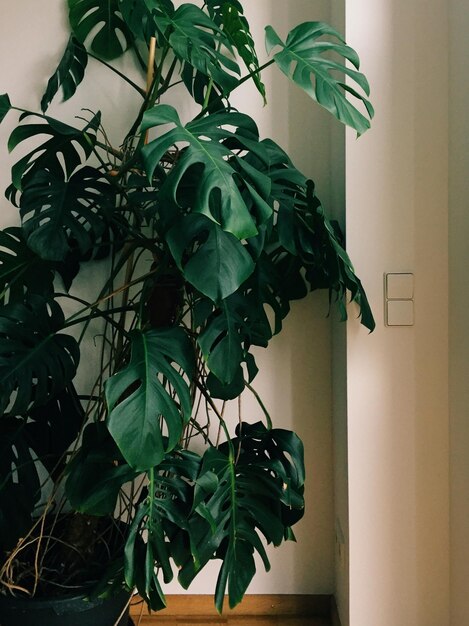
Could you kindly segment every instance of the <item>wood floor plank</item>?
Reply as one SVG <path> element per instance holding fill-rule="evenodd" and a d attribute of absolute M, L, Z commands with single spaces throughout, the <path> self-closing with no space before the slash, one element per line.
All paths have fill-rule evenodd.
<path fill-rule="evenodd" d="M 295 626 L 331 626 L 331 596 L 283 595 L 254 595 L 246 596 L 242 603 L 233 610 L 225 609 L 222 615 L 218 614 L 214 606 L 212 596 L 190 595 L 167 596 L 167 608 L 155 614 L 150 614 L 137 597 L 130 609 L 135 626 Z"/>

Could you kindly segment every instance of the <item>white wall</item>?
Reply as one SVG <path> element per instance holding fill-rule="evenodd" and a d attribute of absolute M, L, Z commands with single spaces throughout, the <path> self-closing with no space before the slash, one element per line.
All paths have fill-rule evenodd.
<path fill-rule="evenodd" d="M 277 425 L 296 429 L 305 440 L 308 481 L 306 492 L 307 514 L 297 530 L 298 544 L 288 544 L 272 554 L 272 572 L 267 575 L 260 573 L 249 591 L 256 593 L 332 593 L 334 586 L 334 527 L 331 412 L 330 341 L 330 322 L 327 318 L 327 298 L 316 295 L 304 302 L 297 303 L 282 335 L 275 339 L 269 352 L 259 352 L 259 364 L 265 371 L 259 377 L 257 388 L 263 395 Z M 48 0 L 40 4 L 31 0 L 3 5 L 0 44 L 0 93 L 9 92 L 13 102 L 28 108 L 37 108 L 45 82 L 55 68 L 66 40 L 64 1 Z M 329 158 L 329 122 L 322 126 L 327 117 L 319 111 L 313 114 L 313 106 L 308 98 L 294 93 L 280 74 L 270 71 L 267 76 L 269 107 L 264 110 L 261 100 L 250 90 L 240 97 L 239 105 L 259 119 L 261 132 L 270 135 L 291 151 L 295 161 L 318 182 L 318 190 L 326 205 L 331 193 Z M 104 83 L 99 65 L 94 64 L 79 95 L 63 107 L 67 119 L 71 121 L 82 105 L 103 110 L 105 123 L 112 119 L 111 137 L 119 137 L 116 119 L 135 105 L 135 98 L 130 87 L 120 87 L 114 79 Z M 278 0 L 258 0 L 254 3 L 246 2 L 248 14 L 260 40 L 259 51 L 263 52 L 263 26 L 271 22 L 283 37 L 293 22 L 308 19 L 328 19 L 330 3 L 325 0 L 285 2 Z M 0 128 L 0 189 L 7 187 L 10 163 L 19 157 L 16 153 L 11 160 L 6 153 L 5 141 L 16 120 L 11 112 Z M 213 588 L 213 573 L 200 576 L 191 592 L 209 593 Z M 17 219 L 16 210 L 8 208 L 6 200 L 0 197 L 1 223 L 8 224 Z M 252 420 L 261 418 L 259 410 L 246 400 L 244 407 Z M 51 114 L 57 114 L 60 107 L 53 105 Z M 119 115 L 111 115 L 117 106 Z M 171 586 L 170 591 L 179 591 L 178 587 Z M 85 279 L 92 282 L 92 274 Z"/>
<path fill-rule="evenodd" d="M 441 0 L 355 0 L 346 4 L 347 39 L 351 45 L 360 48 L 363 67 L 371 81 L 377 114 L 371 132 L 358 141 L 349 133 L 346 154 L 347 235 L 348 249 L 369 292 L 377 320 L 377 330 L 370 337 L 356 324 L 349 324 L 347 345 L 348 387 L 350 533 L 350 626 L 447 626 L 449 622 L 449 525 L 448 356 L 447 213 L 448 196 L 447 129 L 448 102 L 447 79 L 447 1 Z M 386 328 L 383 323 L 383 273 L 409 271 L 415 274 L 415 326 L 406 328 Z"/>
<path fill-rule="evenodd" d="M 463 626 L 469 622 L 469 595 L 467 591 L 469 576 L 469 373 L 469 281 L 468 277 L 469 259 L 469 86 L 468 71 L 469 49 L 469 11 L 466 3 L 461 0 L 453 0 L 449 3 L 450 11 L 450 40 L 449 49 L 450 71 L 450 233 L 450 394 L 451 424 L 451 626 Z"/>

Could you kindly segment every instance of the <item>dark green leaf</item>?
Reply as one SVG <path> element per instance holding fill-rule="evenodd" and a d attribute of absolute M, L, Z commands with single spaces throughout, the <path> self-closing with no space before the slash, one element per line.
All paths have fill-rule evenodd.
<path fill-rule="evenodd" d="M 0 550 L 11 550 L 16 544 L 18 540 L 30 527 L 33 510 L 41 495 L 40 482 L 37 472 L 37 468 L 29 446 L 24 435 L 26 420 L 2 416 L 0 422 Z"/>
<path fill-rule="evenodd" d="M 18 227 L 10 227 L 0 232 L 0 301 L 4 298 L 9 301 L 15 301 L 22 300 L 24 295 L 28 293 L 33 293 L 44 296 L 51 295 L 53 291 L 53 281 L 54 277 L 52 264 L 45 262 L 40 258 L 27 246 L 22 229 Z"/>
<path fill-rule="evenodd" d="M 83 80 L 88 60 L 88 56 L 84 47 L 75 37 L 71 36 L 65 50 L 62 58 L 56 70 L 49 80 L 44 94 L 41 100 L 41 110 L 45 112 L 54 97 L 61 88 L 64 102 L 73 96 L 78 86 Z"/>
<path fill-rule="evenodd" d="M 109 230 L 115 198 L 115 189 L 96 169 L 86 166 L 74 173 L 67 181 L 62 171 L 55 173 L 46 170 L 38 172 L 24 188 L 20 201 L 20 212 L 28 245 L 41 258 L 51 261 L 64 261 L 70 253 L 77 249 L 82 258 L 89 256 L 104 242 L 110 240 Z"/>
<path fill-rule="evenodd" d="M 154 576 L 155 568 L 161 568 L 165 582 L 169 582 L 173 577 L 171 560 L 174 556 L 174 548 L 179 542 L 175 540 L 175 532 L 187 531 L 187 519 L 191 510 L 193 498 L 193 485 L 200 468 L 200 456 L 192 452 L 178 449 L 167 454 L 161 464 L 149 473 L 148 484 L 148 494 L 140 505 L 133 523 L 125 551 L 126 580 L 129 585 L 136 585 L 140 595 L 146 599 L 153 610 L 158 610 L 164 602 L 164 597 Z M 146 538 L 146 546 L 140 539 Z"/>
<path fill-rule="evenodd" d="M 132 42 L 132 36 L 120 12 L 118 0 L 68 0 L 70 25 L 77 39 L 84 45 L 88 45 L 94 54 L 104 59 L 111 60 L 122 55 Z"/>
<path fill-rule="evenodd" d="M 70 336 L 57 332 L 63 327 L 64 317 L 59 305 L 54 301 L 47 302 L 39 296 L 32 295 L 26 303 L 13 303 L 0 308 L 0 410 L 5 411 L 11 402 L 10 412 L 21 414 L 31 407 L 46 403 L 52 397 L 61 391 L 74 378 L 79 359 L 79 350 L 76 340 Z"/>
<path fill-rule="evenodd" d="M 10 152 L 21 143 L 34 137 L 48 136 L 49 138 L 18 161 L 12 168 L 12 180 L 14 189 L 10 189 L 7 193 L 11 201 L 15 203 L 15 191 L 20 190 L 40 171 L 47 170 L 59 176 L 63 171 L 69 178 L 82 161 L 83 155 L 87 158 L 91 153 L 96 140 L 95 133 L 101 116 L 97 113 L 82 131 L 48 117 L 43 118 L 47 123 L 35 124 L 23 124 L 14 129 L 9 138 L 8 147 Z"/>
<path fill-rule="evenodd" d="M 159 2 L 157 10 L 153 10 L 156 29 L 160 34 L 161 45 L 163 38 L 167 40 L 175 56 L 182 61 L 188 63 L 206 76 L 212 79 L 228 94 L 237 84 L 238 65 L 226 51 L 230 52 L 231 48 L 230 40 L 226 36 L 202 9 L 190 3 L 183 3 L 174 13 L 166 7 L 166 3 Z"/>
<path fill-rule="evenodd" d="M 198 341 L 209 370 L 225 385 L 231 383 L 239 372 L 240 366 L 244 359 L 243 338 L 240 331 L 243 321 L 236 309 L 230 306 L 230 302 L 223 301 L 219 311 L 211 318 L 203 332 L 199 335 Z"/>
<path fill-rule="evenodd" d="M 221 613 L 226 587 L 228 591 L 230 607 L 234 607 L 242 598 L 256 570 L 254 552 L 259 553 L 267 569 L 269 564 L 259 533 L 263 535 L 269 544 L 279 545 L 288 533 L 289 526 L 302 516 L 304 504 L 303 495 L 303 450 L 300 440 L 292 433 L 276 429 L 269 431 L 261 424 L 250 425 L 244 424 L 237 438 L 217 449 L 209 448 L 204 456 L 194 496 L 193 512 L 189 520 L 192 554 L 180 570 L 179 581 L 186 588 L 208 561 L 214 558 L 222 559 L 216 590 L 216 606 Z"/>
<path fill-rule="evenodd" d="M 84 431 L 82 445 L 67 467 L 66 493 L 72 507 L 79 512 L 97 516 L 110 515 L 114 513 L 119 492 L 124 484 L 133 480 L 138 474 L 123 462 L 121 454 L 103 422 L 99 422 L 88 425 Z"/>
<path fill-rule="evenodd" d="M 45 404 L 35 407 L 28 412 L 28 420 L 24 430 L 25 439 L 30 447 L 54 480 L 59 477 L 65 466 L 65 456 L 71 445 L 77 438 L 86 419 L 85 414 L 73 385 L 69 384 L 66 388 Z"/>
<path fill-rule="evenodd" d="M 274 59 L 281 71 L 300 87 L 312 98 L 342 122 L 356 130 L 359 135 L 366 131 L 370 126 L 369 118 L 373 117 L 373 107 L 365 96 L 369 96 L 369 86 L 366 78 L 359 70 L 359 57 L 353 49 L 345 45 L 340 34 L 328 25 L 321 22 L 307 22 L 295 27 L 289 34 L 285 44 L 270 25 L 266 29 L 266 43 L 269 54 L 278 45 L 283 49 L 274 55 Z M 351 100 L 346 99 L 347 93 L 363 104 L 368 117 L 359 111 Z M 342 75 L 345 75 L 355 83 L 364 95 L 360 94 L 357 90 L 345 83 Z M 354 70 L 347 66 L 344 61 L 349 61 L 356 69 Z"/>
<path fill-rule="evenodd" d="M 148 44 L 151 37 L 157 35 L 156 21 L 160 16 L 160 11 L 159 6 L 161 5 L 165 7 L 168 14 L 174 13 L 174 8 L 169 0 L 118 0 L 119 9 L 127 26 L 136 38 Z"/>
<path fill-rule="evenodd" d="M 259 68 L 259 63 L 253 38 L 251 33 L 249 24 L 245 16 L 243 7 L 239 0 L 208 0 L 206 4 L 210 15 L 219 28 L 221 28 L 244 62 L 249 72 L 253 74 L 252 78 L 265 103 L 266 99 L 265 87 L 261 80 L 258 72 Z"/>
<path fill-rule="evenodd" d="M 226 144 L 229 139 L 237 149 L 255 153 L 259 159 L 268 159 L 264 147 L 258 142 L 258 130 L 252 119 L 245 115 L 237 113 L 220 113 L 189 122 L 184 128 L 175 109 L 168 105 L 160 105 L 145 113 L 142 128 L 144 130 L 170 123 L 174 127 L 149 143 L 142 151 L 147 173 L 151 179 L 157 165 L 166 153 L 177 146 L 179 151 L 183 147 L 176 164 L 165 181 L 163 189 L 178 204 L 178 190 L 187 171 L 194 166 L 202 168 L 191 204 L 193 211 L 201 213 L 220 224 L 223 229 L 234 234 L 240 240 L 257 234 L 257 224 L 262 224 L 271 216 L 272 210 L 265 197 L 270 192 L 270 180 L 262 173 L 253 167 L 244 178 L 244 194 L 236 171 L 227 159 L 235 155 Z"/>
<path fill-rule="evenodd" d="M 183 375 L 191 379 L 194 366 L 194 357 L 192 344 L 182 328 L 172 328 L 133 333 L 131 339 L 132 352 L 130 362 L 126 368 L 108 379 L 105 389 L 109 411 L 108 424 L 109 430 L 129 465 L 138 470 L 145 470 L 159 464 L 167 451 L 173 449 L 179 441 L 184 424 L 189 420 L 191 412 L 191 400 L 189 386 Z M 161 419 L 165 422 L 169 438 L 165 444 L 161 429 Z M 182 374 L 177 370 L 182 369 Z"/>
<path fill-rule="evenodd" d="M 210 298 L 213 302 L 217 302 L 232 294 L 247 279 L 254 269 L 254 264 L 244 245 L 233 235 L 224 231 L 215 223 L 202 215 L 189 215 L 179 220 L 172 228 L 166 237 L 175 261 L 183 272 L 186 279 L 202 293 Z"/>
<path fill-rule="evenodd" d="M 8 94 L 3 94 L 1 95 L 0 96 L 0 123 L 1 123 L 11 108 L 11 103 Z"/>

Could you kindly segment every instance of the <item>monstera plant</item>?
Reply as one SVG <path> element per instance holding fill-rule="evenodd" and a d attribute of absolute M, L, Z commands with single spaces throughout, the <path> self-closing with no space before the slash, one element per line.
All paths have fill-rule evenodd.
<path fill-rule="evenodd" d="M 255 552 L 269 569 L 265 543 L 276 545 L 294 537 L 291 527 L 303 516 L 303 445 L 296 434 L 272 425 L 266 408 L 254 389 L 257 367 L 253 351 L 279 333 L 292 301 L 324 288 L 344 319 L 349 298 L 359 305 L 362 323 L 371 330 L 374 322 L 362 287 L 347 256 L 337 226 L 327 218 L 310 182 L 272 139 L 260 137 L 255 121 L 229 103 L 237 87 L 251 80 L 262 99 L 267 98 L 261 72 L 271 64 L 339 120 L 361 133 L 367 130 L 373 111 L 357 55 L 334 29 L 320 21 L 300 24 L 284 38 L 266 26 L 267 61 L 262 65 L 240 0 L 211 0 L 173 4 L 172 0 L 68 0 L 70 39 L 36 111 L 25 110 L 6 94 L 0 96 L 0 120 L 19 113 L 19 122 L 8 140 L 8 150 L 19 153 L 5 197 L 18 209 L 19 222 L 0 231 L 0 576 L 3 594 L 48 595 L 92 584 L 96 595 L 123 588 L 136 589 L 153 610 L 165 606 L 160 582 L 171 580 L 175 571 L 185 589 L 211 559 L 221 561 L 214 599 L 220 611 L 227 592 L 231 607 L 241 600 L 256 570 Z M 111 119 L 121 115 L 129 130 L 114 145 L 108 138 L 105 115 L 93 108 L 94 85 L 88 89 L 89 104 L 71 125 L 46 113 L 55 96 L 71 99 L 83 80 L 90 62 L 113 74 L 140 99 L 133 115 L 116 102 L 106 114 Z M 259 403 L 258 421 L 249 424 L 241 414 L 235 429 L 225 418 L 224 404 L 252 392 Z M 115 60 L 131 54 L 136 68 L 129 77 Z M 180 111 L 170 104 L 174 88 L 185 93 Z"/>

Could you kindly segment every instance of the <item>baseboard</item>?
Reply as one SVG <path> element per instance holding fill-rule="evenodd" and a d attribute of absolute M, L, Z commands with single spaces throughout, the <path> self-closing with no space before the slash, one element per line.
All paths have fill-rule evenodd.
<path fill-rule="evenodd" d="M 256 618 L 267 617 L 302 618 L 318 618 L 329 621 L 332 626 L 340 626 L 334 600 L 331 595 L 247 595 L 239 606 L 230 611 L 227 603 L 224 615 L 239 618 L 245 617 Z M 209 623 L 219 616 L 214 606 L 213 595 L 167 595 L 167 608 L 150 616 L 146 608 L 144 608 L 137 597 L 131 607 L 131 615 L 137 618 L 143 613 L 145 617 L 145 624 L 149 623 L 149 617 L 153 617 L 156 624 L 189 617 L 199 623 L 203 623 L 204 618 Z"/>

